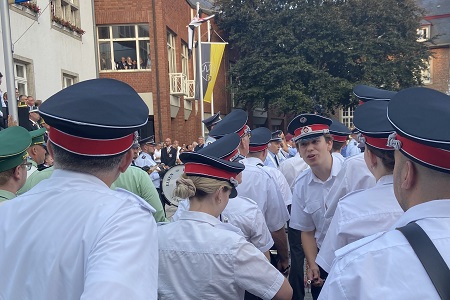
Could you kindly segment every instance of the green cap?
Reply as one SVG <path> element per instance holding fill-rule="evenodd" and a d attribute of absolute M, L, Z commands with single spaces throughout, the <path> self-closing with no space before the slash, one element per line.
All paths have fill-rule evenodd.
<path fill-rule="evenodd" d="M 0 131 L 0 172 L 13 168 L 19 165 L 28 157 L 27 150 L 31 143 L 31 137 L 29 132 L 25 128 L 18 126 L 13 126 L 15 127 L 10 127 L 4 130 Z"/>
<path fill-rule="evenodd" d="M 46 131 L 45 127 L 40 129 L 34 130 L 29 132 L 30 136 L 31 134 L 32 141 L 32 145 L 41 145 L 46 146 L 44 138 L 44 135 Z"/>

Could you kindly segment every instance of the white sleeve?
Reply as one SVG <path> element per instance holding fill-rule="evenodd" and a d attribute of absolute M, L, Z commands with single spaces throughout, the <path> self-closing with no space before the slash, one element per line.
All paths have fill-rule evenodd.
<path fill-rule="evenodd" d="M 98 234 L 97 240 L 88 256 L 85 268 L 84 289 L 81 299 L 157 299 L 158 261 L 158 246 L 157 227 L 154 219 L 148 211 L 137 205 L 118 210 L 111 218 L 107 220 Z"/>

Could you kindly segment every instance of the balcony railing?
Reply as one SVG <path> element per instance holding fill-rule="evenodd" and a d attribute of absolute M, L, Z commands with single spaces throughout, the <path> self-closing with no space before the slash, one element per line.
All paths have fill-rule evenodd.
<path fill-rule="evenodd" d="M 170 94 L 176 96 L 182 96 L 186 95 L 186 75 L 182 73 L 169 73 L 170 81 Z"/>

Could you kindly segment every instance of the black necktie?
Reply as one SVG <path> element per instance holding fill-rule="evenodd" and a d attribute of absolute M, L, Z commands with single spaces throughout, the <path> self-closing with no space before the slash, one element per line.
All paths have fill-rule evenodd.
<path fill-rule="evenodd" d="M 277 156 L 275 153 L 274 157 L 276 164 L 277 167 L 279 167 L 279 163 L 277 157 Z"/>

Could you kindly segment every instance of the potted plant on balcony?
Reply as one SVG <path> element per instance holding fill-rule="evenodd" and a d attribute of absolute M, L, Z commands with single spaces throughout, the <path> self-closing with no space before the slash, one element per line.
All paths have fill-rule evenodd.
<path fill-rule="evenodd" d="M 40 13 L 40 9 L 38 5 L 36 3 L 29 1 L 27 2 L 23 2 L 19 3 L 22 7 L 30 11 L 32 14 L 37 15 Z"/>

